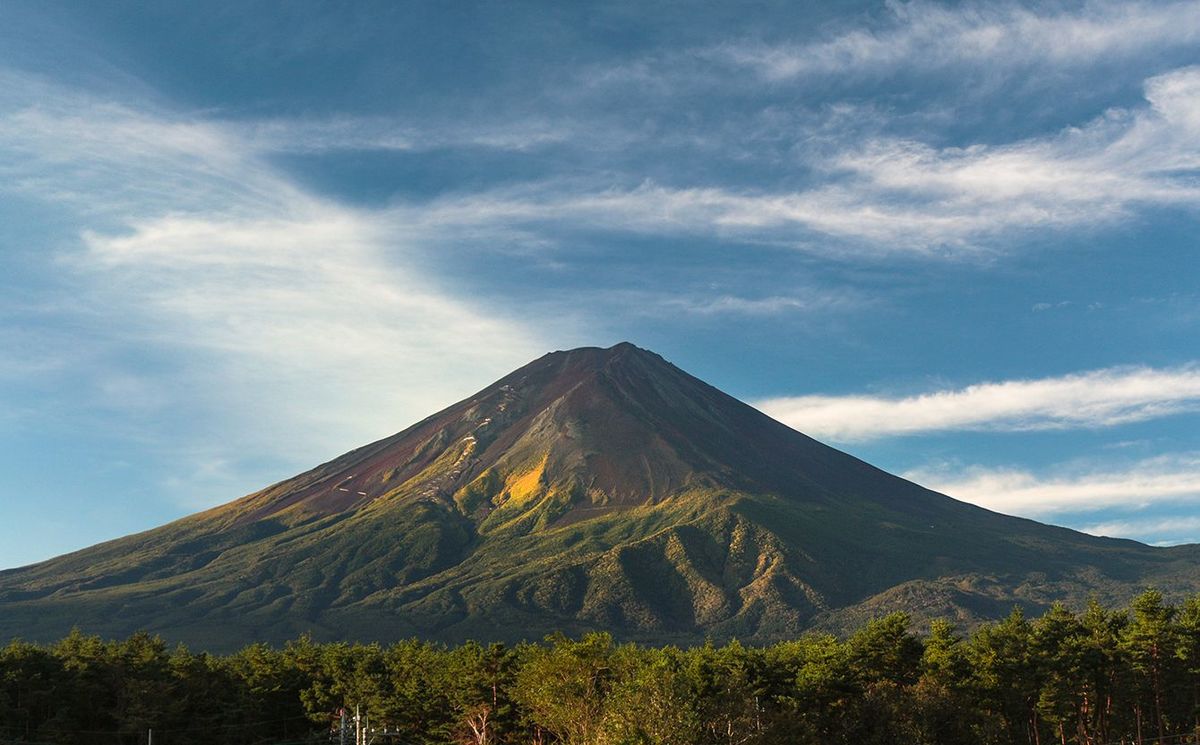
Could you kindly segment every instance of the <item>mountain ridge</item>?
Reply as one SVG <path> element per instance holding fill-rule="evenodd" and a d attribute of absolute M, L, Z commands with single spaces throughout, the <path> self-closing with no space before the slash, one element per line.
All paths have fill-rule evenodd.
<path fill-rule="evenodd" d="M 144 532 L 0 574 L 0 634 L 50 639 L 77 625 L 88 631 L 119 634 L 142 628 L 215 649 L 309 633 L 319 638 L 393 639 L 414 634 L 453 641 L 469 637 L 513 640 L 557 630 L 609 629 L 620 637 L 653 641 L 695 641 L 709 637 L 768 641 L 815 627 L 838 629 L 871 614 L 902 608 L 921 618 L 945 614 L 967 624 L 1006 613 L 1013 603 L 1037 608 L 1059 599 L 1078 606 L 1088 595 L 1119 604 L 1151 582 L 1171 594 L 1197 591 L 1199 546 L 1155 549 L 1130 541 L 1094 537 L 984 510 L 913 484 L 793 430 L 670 364 L 656 353 L 624 344 L 551 352 L 399 433 L 364 446 L 240 499 Z"/>

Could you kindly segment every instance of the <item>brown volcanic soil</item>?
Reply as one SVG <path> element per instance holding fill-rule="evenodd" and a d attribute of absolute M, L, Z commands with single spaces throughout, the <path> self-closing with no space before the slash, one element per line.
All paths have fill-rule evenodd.
<path fill-rule="evenodd" d="M 310 482 L 298 487 L 291 481 L 284 495 L 271 491 L 237 504 L 240 522 L 258 520 L 292 509 L 313 516 L 333 515 L 362 505 L 407 485 L 427 470 L 455 444 L 473 443 L 451 470 L 439 472 L 439 479 L 424 485 L 429 496 L 452 494 L 493 467 L 518 466 L 535 456 L 546 456 L 545 474 L 561 483 L 575 477 L 585 490 L 602 493 L 612 507 L 653 503 L 685 487 L 725 488 L 748 492 L 803 493 L 810 497 L 826 491 L 821 485 L 852 475 L 862 483 L 891 477 L 791 429 L 671 365 L 657 355 L 624 342 L 610 349 L 590 348 L 551 353 L 515 371 L 479 393 L 391 437 L 349 453 L 308 474 Z M 594 504 L 579 504 L 578 509 L 599 510 Z"/>

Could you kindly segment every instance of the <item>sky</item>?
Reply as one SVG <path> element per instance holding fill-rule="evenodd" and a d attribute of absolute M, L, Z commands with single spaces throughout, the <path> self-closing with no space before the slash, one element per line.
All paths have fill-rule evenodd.
<path fill-rule="evenodd" d="M 0 567 L 15 567 L 134 532 L 237 498 L 409 425 L 550 350 L 632 341 L 808 434 L 936 490 L 1002 512 L 1159 545 L 1200 540 L 1200 2 L 466 2 L 79 2 L 0 0 Z"/>

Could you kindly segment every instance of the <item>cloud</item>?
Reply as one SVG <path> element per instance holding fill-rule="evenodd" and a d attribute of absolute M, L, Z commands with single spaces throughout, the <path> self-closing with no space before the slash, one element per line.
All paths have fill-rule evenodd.
<path fill-rule="evenodd" d="M 1162 53 L 1165 49 L 1188 47 L 1200 40 L 1200 8 L 1194 1 L 1158 3 L 1090 2 L 1069 10 L 1043 12 L 1011 3 L 975 3 L 953 7 L 923 2 L 889 3 L 890 17 L 876 28 L 856 28 L 824 40 L 799 44 L 728 44 L 709 51 L 708 57 L 754 70 L 766 80 L 777 81 L 832 75 L 888 75 L 968 66 L 1017 67 L 1052 65 L 1056 67 L 1095 66 L 1138 55 Z"/>
<path fill-rule="evenodd" d="M 114 102 L 7 72 L 0 107 L 0 188 L 49 205 L 79 232 L 78 244 L 55 252 L 53 261 L 76 289 L 74 325 L 103 337 L 106 355 L 78 374 L 91 378 L 102 407 L 161 412 L 149 433 L 171 430 L 171 446 L 206 463 L 272 456 L 304 465 L 368 438 L 389 434 L 472 391 L 551 346 L 522 323 L 449 292 L 427 271 L 416 268 L 422 249 L 388 215 L 345 207 L 305 192 L 260 158 L 260 148 L 226 124 L 125 102 Z M 62 338 L 46 338 L 44 346 L 63 345 Z"/>
<path fill-rule="evenodd" d="M 1142 208 L 1200 206 L 1200 68 L 1182 68 L 1144 80 L 1145 105 L 1115 109 L 1055 133 L 947 148 L 932 135 L 924 140 L 885 134 L 899 114 L 859 108 L 835 97 L 807 114 L 790 115 L 770 102 L 769 86 L 750 86 L 727 66 L 749 67 L 774 80 L 837 71 L 954 69 L 972 59 L 988 69 L 1003 63 L 1087 65 L 1194 44 L 1200 36 L 1200 10 L 1195 3 L 1137 4 L 1100 2 L 1057 11 L 1032 10 L 1009 3 L 951 7 L 925 3 L 893 4 L 888 25 L 861 27 L 821 41 L 780 46 L 734 45 L 683 55 L 689 61 L 706 60 L 704 74 L 739 86 L 751 100 L 735 110 L 756 112 L 749 123 L 733 113 L 685 127 L 649 112 L 641 129 L 582 108 L 531 115 L 526 120 L 443 122 L 348 116 L 225 122 L 103 100 L 38 82 L 9 73 L 0 76 L 0 144 L 39 163 L 33 171 L 0 164 L 9 188 L 74 200 L 79 210 L 173 211 L 181 201 L 198 200 L 252 214 L 314 199 L 264 164 L 270 154 L 372 149 L 409 150 L 491 148 L 523 153 L 554 144 L 575 156 L 529 163 L 527 183 L 486 191 L 456 191 L 430 203 L 397 204 L 390 217 L 400 233 L 427 241 L 543 242 L 560 231 L 600 230 L 658 235 L 713 235 L 733 241 L 781 244 L 838 258 L 860 255 L 970 256 L 999 251 L 1027 231 L 1088 229 L 1128 218 Z M 727 174 L 750 164 L 775 175 L 735 185 Z M 577 167 L 597 143 L 606 143 L 604 161 Z M 616 93 L 606 89 L 604 101 L 586 104 L 607 112 Z M 692 155 L 686 170 L 659 160 Z M 588 177 L 562 176 L 563 163 Z M 865 129 L 852 123 L 865 117 L 879 123 Z M 106 199 L 93 200 L 101 179 Z"/>
<path fill-rule="evenodd" d="M 1115 508 L 1134 510 L 1165 504 L 1200 504 L 1200 454 L 1190 453 L 1158 457 L 1138 462 L 1125 469 L 1080 471 L 1064 475 L 1040 477 L 1026 470 L 970 468 L 955 472 L 937 468 L 908 471 L 904 477 L 949 496 L 1000 512 L 1034 517 L 1060 513 L 1083 513 Z"/>
<path fill-rule="evenodd" d="M 742 132 L 720 127 L 674 136 L 671 152 L 738 152 L 738 157 L 777 170 L 782 151 L 789 154 L 792 176 L 773 186 L 736 186 L 717 173 L 671 184 L 639 176 L 619 163 L 588 170 L 588 177 L 555 175 L 552 166 L 521 185 L 482 191 L 454 192 L 429 203 L 395 204 L 390 218 L 402 232 L 425 239 L 541 241 L 554 231 L 592 229 L 660 235 L 714 235 L 730 240 L 790 245 L 801 250 L 842 257 L 858 254 L 940 257 L 996 252 L 1014 233 L 1087 228 L 1126 219 L 1143 207 L 1200 207 L 1200 67 L 1186 67 L 1145 80 L 1143 106 L 1115 110 L 1059 132 L 998 143 L 950 147 L 829 124 L 831 119 L 853 121 L 843 105 L 829 105 L 822 115 L 783 125 L 796 128 L 747 143 Z M 197 200 L 250 214 L 315 199 L 264 164 L 270 153 L 366 149 L 419 150 L 481 147 L 522 152 L 552 144 L 579 152 L 615 138 L 638 153 L 669 134 L 654 127 L 639 143 L 631 132 L 569 118 L 537 118 L 516 122 L 410 126 L 385 117 L 219 122 L 120 104 L 50 87 L 43 95 L 29 95 L 30 79 L 0 74 L 6 88 L 27 91 L 24 101 L 0 92 L 0 141 L 9 152 L 38 162 L 36 170 L 0 163 L 8 188 L 71 200 L 80 211 L 170 211 Z M 1138 23 L 1186 35 L 1193 26 L 1165 22 L 1195 5 L 1132 12 Z M 1013 29 L 1032 25 L 1054 38 L 1115 38 L 1105 32 L 1068 32 L 1009 9 Z M 905 5 L 905 17 L 939 17 L 952 11 Z M 1123 19 L 1128 11 L 1104 5 L 1106 18 Z M 102 181 L 106 199 L 93 198 Z M 951 14 L 978 20 L 979 12 Z"/>
<path fill-rule="evenodd" d="M 726 294 L 709 297 L 691 297 L 669 298 L 660 302 L 659 306 L 701 316 L 740 315 L 745 316 L 770 316 L 788 313 L 807 312 L 824 312 L 858 307 L 867 302 L 857 295 L 847 292 L 835 293 L 815 289 L 804 292 L 803 296 L 784 296 L 744 297 Z"/>
<path fill-rule="evenodd" d="M 1040 313 L 1052 310 L 1067 308 L 1071 307 L 1074 304 L 1070 301 L 1063 300 L 1065 301 L 1052 302 L 1039 302 L 1034 304 L 1031 308 L 1032 311 Z"/>
<path fill-rule="evenodd" d="M 796 193 L 735 192 L 721 187 L 676 188 L 648 182 L 629 189 L 546 183 L 497 192 L 448 197 L 417 208 L 402 208 L 412 214 L 407 219 L 431 233 L 456 232 L 517 226 L 532 231 L 587 228 L 660 235 L 715 235 L 724 239 L 787 244 L 818 253 L 846 255 L 860 249 L 868 254 L 943 254 L 949 237 L 968 235 L 980 224 L 979 218 L 918 212 L 871 203 L 847 188 L 831 187 Z M 846 238 L 859 242 L 855 247 L 820 240 L 822 235 Z"/>
<path fill-rule="evenodd" d="M 520 152 L 567 141 L 574 133 L 575 125 L 534 118 L 522 121 L 474 123 L 470 125 L 460 122 L 418 126 L 403 126 L 391 117 L 337 116 L 328 118 L 290 119 L 284 118 L 231 122 L 226 125 L 240 136 L 246 144 L 263 153 L 322 153 L 351 150 L 425 151 L 437 149 L 473 147 Z"/>
<path fill-rule="evenodd" d="M 1106 427 L 1193 411 L 1200 409 L 1200 366 L 1191 365 L 1177 368 L 1112 368 L 1053 378 L 982 383 L 963 388 L 898 398 L 867 396 L 807 396 L 774 398 L 757 402 L 757 407 L 780 421 L 815 437 L 845 442 L 867 440 L 880 437 L 957 430 L 994 431 L 1022 431 Z"/>
<path fill-rule="evenodd" d="M 1200 517 L 1175 516 L 1167 518 L 1135 519 L 1114 520 L 1085 525 L 1078 529 L 1093 535 L 1153 540 L 1158 545 L 1168 545 L 1186 542 L 1200 542 Z"/>
<path fill-rule="evenodd" d="M 302 210 L 310 200 L 300 191 L 257 162 L 232 133 L 213 123 L 164 111 L 99 98 L 34 77 L 0 69 L 0 175 L 5 176 L 1 188 L 71 209 L 81 223 L 119 225 L 131 216 L 177 212 L 219 211 L 249 214 L 276 211 L 289 204 Z"/>
<path fill-rule="evenodd" d="M 795 170 L 811 172 L 810 186 L 791 190 L 738 188 L 727 185 L 669 185 L 650 180 L 630 185 L 608 176 L 606 181 L 554 178 L 493 191 L 452 195 L 418 207 L 399 207 L 407 222 L 433 232 L 516 226 L 536 233 L 557 228 L 583 228 L 672 235 L 717 235 L 728 239 L 788 244 L 809 251 L 842 256 L 858 252 L 879 255 L 957 256 L 997 250 L 1002 238 L 1035 230 L 1095 229 L 1099 225 L 1128 218 L 1140 207 L 1200 207 L 1200 185 L 1194 175 L 1200 168 L 1200 67 L 1187 67 L 1145 81 L 1145 107 L 1113 110 L 1081 126 L 1005 144 L 938 147 L 910 139 L 878 136 L 862 141 L 851 137 L 800 156 Z"/>
<path fill-rule="evenodd" d="M 1137 204 L 1196 206 L 1200 201 L 1200 189 L 1192 176 L 1200 164 L 1200 68 L 1188 67 L 1149 79 L 1144 88 L 1149 107 L 1138 110 L 1114 110 L 1081 128 L 1071 128 L 1050 137 L 1028 139 L 1007 145 L 936 149 L 910 140 L 878 139 L 857 150 L 847 151 L 834 159 L 832 170 L 854 174 L 864 189 L 917 201 L 929 215 L 957 216 L 960 221 L 931 226 L 927 236 L 953 242 L 1000 229 L 1066 226 L 1121 216 Z"/>
<path fill-rule="evenodd" d="M 302 217 L 241 220 L 169 216 L 134 224 L 130 233 L 109 235 L 85 234 L 87 253 L 80 268 L 106 284 L 104 296 L 124 299 L 118 308 L 139 318 L 143 336 L 162 346 L 182 345 L 209 358 L 222 384 L 214 392 L 220 399 L 277 420 L 271 443 L 293 447 L 315 439 L 327 447 L 341 447 L 366 433 L 383 434 L 396 430 L 488 382 L 488 376 L 534 357 L 540 346 L 521 328 L 440 292 L 426 277 L 394 266 L 387 256 L 385 227 L 334 207 Z M 303 428 L 294 430 L 287 402 L 303 400 Z M 154 324 L 146 328 L 146 313 L 154 313 Z"/>

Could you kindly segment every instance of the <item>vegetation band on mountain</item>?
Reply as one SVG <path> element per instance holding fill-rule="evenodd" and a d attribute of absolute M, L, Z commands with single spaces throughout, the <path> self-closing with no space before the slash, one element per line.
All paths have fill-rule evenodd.
<path fill-rule="evenodd" d="M 1081 614 L 1057 605 L 1033 621 L 1018 610 L 963 637 L 946 621 L 934 621 L 924 633 L 914 633 L 903 612 L 878 618 L 844 639 L 817 633 L 759 648 L 734 643 L 683 648 L 616 644 L 608 634 L 592 633 L 577 639 L 556 635 L 539 644 L 449 646 L 415 639 L 392 644 L 316 643 L 305 637 L 277 648 L 257 643 L 225 656 L 191 652 L 143 633 L 115 642 L 76 632 L 49 646 L 13 641 L 0 651 L 0 744 L 142 745 L 153 729 L 153 745 L 229 745 L 338 742 L 341 711 L 362 711 L 375 742 L 572 745 L 790 743 L 901 743 L 1013 745 L 1194 742 L 1200 731 L 1200 595 L 1174 606 L 1152 589 L 1137 597 L 1127 610 L 1111 611 L 1094 602 Z"/>

